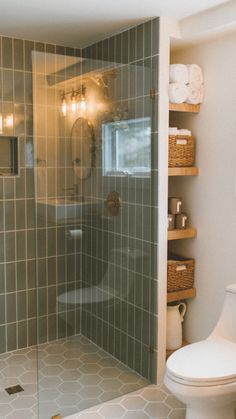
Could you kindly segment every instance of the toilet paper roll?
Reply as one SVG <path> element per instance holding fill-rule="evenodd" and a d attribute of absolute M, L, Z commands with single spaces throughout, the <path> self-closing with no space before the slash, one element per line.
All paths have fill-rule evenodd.
<path fill-rule="evenodd" d="M 67 237 L 70 239 L 77 239 L 82 238 L 83 232 L 81 229 L 75 229 L 73 230 L 68 230 L 67 233 Z"/>

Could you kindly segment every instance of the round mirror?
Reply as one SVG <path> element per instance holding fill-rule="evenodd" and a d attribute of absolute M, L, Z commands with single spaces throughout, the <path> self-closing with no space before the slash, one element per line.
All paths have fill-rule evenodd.
<path fill-rule="evenodd" d="M 76 175 L 79 179 L 85 179 L 89 177 L 91 173 L 92 162 L 93 156 L 93 140 L 94 138 L 93 133 L 93 129 L 91 123 L 87 119 L 80 117 L 74 123 L 72 127 L 71 134 L 72 159 L 73 168 Z"/>

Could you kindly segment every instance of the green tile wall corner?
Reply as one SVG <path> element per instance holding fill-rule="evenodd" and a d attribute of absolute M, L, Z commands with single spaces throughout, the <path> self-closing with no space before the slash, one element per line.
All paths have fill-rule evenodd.
<path fill-rule="evenodd" d="M 150 353 L 150 346 L 156 348 L 156 333 L 153 333 L 153 328 L 157 329 L 156 300 L 152 296 L 152 292 L 157 292 L 153 276 L 156 272 L 156 253 L 152 251 L 155 243 L 152 231 L 154 224 L 153 212 L 157 212 L 157 191 L 153 186 L 153 174 L 149 180 L 138 179 L 134 182 L 116 178 L 112 183 L 106 182 L 98 172 L 102 169 L 100 161 L 96 178 L 96 188 L 89 193 L 102 199 L 110 192 L 111 188 L 118 191 L 122 200 L 121 214 L 116 218 L 108 222 L 104 220 L 92 226 L 86 225 L 86 236 L 83 241 L 82 252 L 82 268 L 83 286 L 99 285 L 102 280 L 107 277 L 111 288 L 115 288 L 118 295 L 114 302 L 97 304 L 84 307 L 82 313 L 82 332 L 96 343 L 149 379 L 154 382 L 155 378 L 152 373 L 152 366 L 156 364 L 156 352 Z M 82 54 L 85 58 L 105 60 L 122 64 L 122 82 L 116 85 L 116 101 L 122 101 L 128 104 L 129 118 L 140 118 L 149 115 L 153 117 L 152 128 L 152 172 L 158 169 L 158 161 L 153 154 L 157 152 L 158 135 L 157 130 L 157 104 L 150 101 L 149 92 L 151 88 L 158 89 L 158 46 L 159 19 L 157 18 L 92 45 L 83 49 Z M 111 250 L 129 248 L 138 250 L 144 255 L 141 261 L 121 256 L 111 259 Z M 142 69 L 142 79 L 139 79 Z"/>

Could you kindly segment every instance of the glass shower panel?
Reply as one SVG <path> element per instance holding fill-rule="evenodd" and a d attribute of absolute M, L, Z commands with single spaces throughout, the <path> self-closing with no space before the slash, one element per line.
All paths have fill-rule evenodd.
<path fill-rule="evenodd" d="M 157 52 L 150 50 L 152 34 L 157 32 L 158 20 L 154 20 L 83 50 L 81 57 L 41 52 L 33 52 L 33 85 L 36 199 L 37 287 L 38 317 L 38 377 L 39 419 L 48 419 L 59 413 L 64 417 L 139 388 L 156 380 L 157 343 L 156 339 L 157 317 L 156 297 L 157 289 L 156 269 L 157 161 L 156 95 L 151 99 L 150 90 L 155 88 L 157 73 Z"/>

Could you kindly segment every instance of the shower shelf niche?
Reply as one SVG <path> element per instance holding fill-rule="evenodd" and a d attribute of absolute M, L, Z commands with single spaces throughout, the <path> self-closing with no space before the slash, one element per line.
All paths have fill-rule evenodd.
<path fill-rule="evenodd" d="M 12 136 L 0 135 L 0 177 L 10 177 L 19 176 L 19 152 L 18 137 Z"/>

